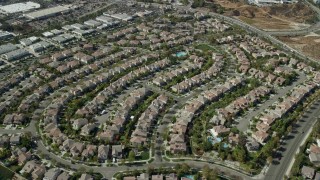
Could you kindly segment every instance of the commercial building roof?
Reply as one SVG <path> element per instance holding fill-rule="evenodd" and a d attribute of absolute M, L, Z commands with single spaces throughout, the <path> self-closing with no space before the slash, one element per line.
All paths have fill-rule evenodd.
<path fill-rule="evenodd" d="M 54 33 L 50 32 L 45 32 L 41 34 L 45 37 L 50 37 L 54 36 Z"/>
<path fill-rule="evenodd" d="M 96 31 L 93 29 L 84 30 L 80 29 L 74 29 L 76 30 L 72 31 L 73 33 L 78 35 L 83 36 L 94 33 Z"/>
<path fill-rule="evenodd" d="M 40 4 L 29 1 L 30 2 L 21 3 L 17 3 L 4 6 L 0 6 L 0 12 L 4 13 L 5 14 L 10 14 L 19 12 L 23 12 L 38 8 L 42 7 L 41 6 Z"/>
<path fill-rule="evenodd" d="M 51 16 L 56 15 L 56 14 L 69 11 L 71 9 L 71 5 L 66 5 L 62 6 L 58 6 L 44 9 L 37 11 L 33 11 L 35 12 L 28 13 L 23 16 L 26 16 L 27 18 L 34 19 L 40 19 Z"/>
<path fill-rule="evenodd" d="M 103 23 L 93 20 L 87 20 L 89 21 L 85 21 L 84 24 L 92 27 L 96 27 L 102 24 Z"/>
<path fill-rule="evenodd" d="M 125 21 L 129 21 L 133 20 L 134 17 L 129 15 L 125 13 L 112 14 L 104 13 L 103 14 L 103 15 L 112 17 L 113 18 Z"/>
<path fill-rule="evenodd" d="M 39 39 L 40 38 L 34 36 L 27 38 L 25 38 L 21 39 L 20 42 L 22 45 L 27 46 L 28 46 L 39 40 Z"/>
<path fill-rule="evenodd" d="M 51 39 L 59 43 L 64 43 L 69 41 L 75 38 L 73 35 L 69 34 L 63 34 L 59 35 L 55 37 L 54 37 Z"/>
<path fill-rule="evenodd" d="M 76 24 L 72 24 L 71 27 L 72 27 L 79 30 L 83 30 L 87 29 L 87 26 L 79 23 L 74 23 Z"/>
<path fill-rule="evenodd" d="M 41 41 L 39 42 L 29 46 L 29 48 L 35 52 L 38 52 L 46 49 L 51 46 L 53 45 L 45 41 Z"/>
<path fill-rule="evenodd" d="M 18 49 L 18 47 L 17 46 L 10 43 L 3 45 L 0 46 L 0 54 L 2 54 Z"/>
<path fill-rule="evenodd" d="M 113 21 L 113 19 L 109 17 L 105 16 L 99 16 L 95 19 L 97 20 L 105 23 L 109 23 Z"/>
<path fill-rule="evenodd" d="M 27 50 L 23 49 L 18 49 L 7 53 L 3 55 L 5 59 L 7 59 L 9 61 L 16 60 L 24 57 L 28 55 L 30 55 L 30 54 Z"/>
<path fill-rule="evenodd" d="M 67 31 L 70 31 L 76 29 L 70 25 L 66 25 L 61 28 Z"/>
<path fill-rule="evenodd" d="M 59 35 L 64 33 L 62 30 L 54 29 L 49 32 L 53 33 L 55 35 Z"/>
<path fill-rule="evenodd" d="M 0 40 L 7 39 L 14 36 L 13 35 L 13 34 L 6 31 L 0 31 Z"/>

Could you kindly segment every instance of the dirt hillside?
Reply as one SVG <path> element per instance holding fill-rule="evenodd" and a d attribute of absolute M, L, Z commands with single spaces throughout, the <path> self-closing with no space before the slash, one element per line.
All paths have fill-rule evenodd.
<path fill-rule="evenodd" d="M 242 20 L 249 24 L 251 24 L 263 29 L 295 29 L 306 28 L 311 21 L 315 17 L 315 13 L 306 5 L 300 2 L 293 4 L 285 4 L 275 5 L 263 7 L 259 7 L 251 5 L 246 4 L 243 0 L 216 0 L 214 2 L 219 4 L 226 9 L 225 15 L 237 17 Z"/>

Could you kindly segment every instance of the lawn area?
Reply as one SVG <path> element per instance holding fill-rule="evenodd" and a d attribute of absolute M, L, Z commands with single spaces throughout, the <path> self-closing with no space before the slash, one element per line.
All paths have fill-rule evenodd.
<path fill-rule="evenodd" d="M 0 166 L 0 179 L 3 180 L 8 180 L 12 179 L 12 178 L 14 174 L 14 173 L 9 170 L 5 167 L 1 165 Z"/>
<path fill-rule="evenodd" d="M 206 44 L 197 44 L 199 45 L 195 45 L 197 46 L 194 48 L 199 49 L 205 52 L 207 51 L 214 50 L 213 48 Z"/>

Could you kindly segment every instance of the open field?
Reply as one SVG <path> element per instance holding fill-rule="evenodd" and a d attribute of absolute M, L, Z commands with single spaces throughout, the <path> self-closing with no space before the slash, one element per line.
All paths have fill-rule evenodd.
<path fill-rule="evenodd" d="M 280 40 L 286 43 L 296 49 L 316 59 L 320 60 L 320 35 L 313 33 L 305 36 L 291 37 L 278 37 Z"/>
<path fill-rule="evenodd" d="M 236 17 L 247 23 L 255 26 L 259 28 L 272 31 L 273 30 L 296 29 L 300 29 L 309 27 L 311 23 L 315 21 L 315 14 L 309 7 L 302 3 L 292 4 L 279 5 L 275 5 L 268 7 L 259 7 L 248 5 L 243 1 L 234 2 L 218 0 L 216 3 L 220 5 L 226 9 L 225 15 Z"/>

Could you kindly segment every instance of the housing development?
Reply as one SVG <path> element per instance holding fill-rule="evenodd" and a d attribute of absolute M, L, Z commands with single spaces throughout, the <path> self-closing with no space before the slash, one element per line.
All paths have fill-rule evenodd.
<path fill-rule="evenodd" d="M 35 2 L 20 2 L 0 5 L 0 14 L 7 22 L 24 23 L 24 27 L 33 26 L 33 30 L 27 33 L 19 33 L 5 29 L 0 32 L 0 179 L 35 179 L 58 180 L 79 179 L 83 180 L 96 179 L 152 180 L 241 179 L 320 179 L 320 125 L 317 121 L 320 114 L 320 73 L 317 59 L 309 58 L 266 32 L 237 19 L 204 9 L 195 7 L 198 1 L 158 1 L 154 2 L 122 1 L 75 1 L 71 3 L 55 3 L 45 6 Z"/>

